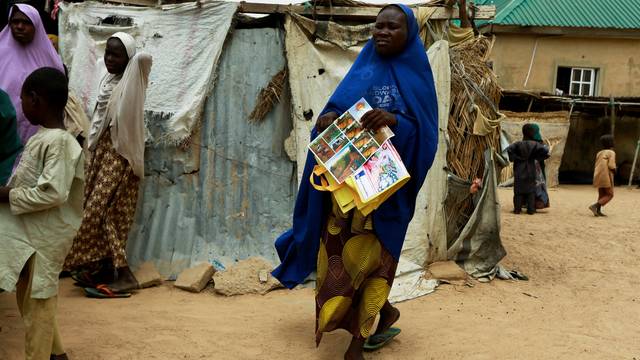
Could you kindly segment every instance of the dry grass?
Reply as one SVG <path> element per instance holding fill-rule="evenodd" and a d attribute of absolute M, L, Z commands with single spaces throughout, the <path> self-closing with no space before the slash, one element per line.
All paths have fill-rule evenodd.
<path fill-rule="evenodd" d="M 451 106 L 448 126 L 449 140 L 449 149 L 447 159 L 450 170 L 460 178 L 467 180 L 482 176 L 484 171 L 484 151 L 489 148 L 499 148 L 499 128 L 495 129 L 492 133 L 486 136 L 473 135 L 475 115 L 471 111 L 472 104 L 476 104 L 484 115 L 491 119 L 496 119 L 498 116 L 496 112 L 501 95 L 501 91 L 494 73 L 488 65 L 488 60 L 492 45 L 492 39 L 484 37 L 479 37 L 451 48 Z"/>
<path fill-rule="evenodd" d="M 261 90 L 258 96 L 256 105 L 249 117 L 250 122 L 262 122 L 276 104 L 280 102 L 280 98 L 287 84 L 285 83 L 287 74 L 286 69 L 283 69 L 273 76 L 271 80 L 266 87 Z"/>
<path fill-rule="evenodd" d="M 501 91 L 494 73 L 488 65 L 488 60 L 492 45 L 492 39 L 484 37 L 477 37 L 472 40 L 461 43 L 451 48 L 450 52 L 451 72 L 451 104 L 448 124 L 449 144 L 447 156 L 448 167 L 451 172 L 463 180 L 471 181 L 475 178 L 482 178 L 485 170 L 484 151 L 490 148 L 499 149 L 500 130 L 499 126 L 486 136 L 473 135 L 474 124 L 476 117 L 472 110 L 473 104 L 477 105 L 482 114 L 490 119 L 498 118 L 497 109 L 501 95 Z M 449 192 L 445 208 L 447 219 L 448 235 L 448 241 L 453 241 L 459 235 L 475 208 L 473 203 L 468 196 L 463 196 Z"/>

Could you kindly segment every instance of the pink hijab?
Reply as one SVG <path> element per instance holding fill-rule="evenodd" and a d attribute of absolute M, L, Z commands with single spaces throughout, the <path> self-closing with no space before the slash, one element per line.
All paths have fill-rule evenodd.
<path fill-rule="evenodd" d="M 42 67 L 52 67 L 64 72 L 62 61 L 48 38 L 38 11 L 32 6 L 24 4 L 16 4 L 10 9 L 9 16 L 9 21 L 16 7 L 30 19 L 34 26 L 35 32 L 33 40 L 30 44 L 23 46 L 14 39 L 9 25 L 5 26 L 0 35 L 0 81 L 0 89 L 4 90 L 10 97 L 16 111 L 17 116 L 18 132 L 23 144 L 37 131 L 38 127 L 30 124 L 23 114 L 20 99 L 20 93 L 24 81 L 33 71 Z"/>

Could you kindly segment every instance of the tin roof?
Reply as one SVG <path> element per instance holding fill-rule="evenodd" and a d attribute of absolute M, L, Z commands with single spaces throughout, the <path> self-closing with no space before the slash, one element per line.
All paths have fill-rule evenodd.
<path fill-rule="evenodd" d="M 476 0 L 476 5 L 495 5 L 497 13 L 494 20 L 479 22 L 480 26 L 489 24 L 500 25 L 548 27 L 566 27 L 612 29 L 640 29 L 640 1 L 636 0 Z"/>

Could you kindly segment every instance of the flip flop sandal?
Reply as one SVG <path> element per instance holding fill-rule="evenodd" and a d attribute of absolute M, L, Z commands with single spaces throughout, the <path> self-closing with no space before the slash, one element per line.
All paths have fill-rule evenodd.
<path fill-rule="evenodd" d="M 61 354 L 57 355 L 51 354 L 49 360 L 69 360 L 68 356 L 67 356 L 65 352 L 65 354 Z"/>
<path fill-rule="evenodd" d="M 386 331 L 382 334 L 373 335 L 368 338 L 367 339 L 364 345 L 364 351 L 369 352 L 379 350 L 387 344 L 401 332 L 400 328 L 391 327 Z"/>
<path fill-rule="evenodd" d="M 84 287 L 84 291 L 87 297 L 92 298 L 108 299 L 109 298 L 127 298 L 131 297 L 131 293 L 125 292 L 115 292 L 106 285 L 99 285 L 94 288 L 88 287 Z"/>
<path fill-rule="evenodd" d="M 118 293 L 125 293 L 134 292 L 137 290 L 143 289 L 142 288 L 137 280 L 136 280 L 134 285 L 130 287 L 123 289 L 117 292 Z M 102 285 L 105 286 L 107 285 Z"/>

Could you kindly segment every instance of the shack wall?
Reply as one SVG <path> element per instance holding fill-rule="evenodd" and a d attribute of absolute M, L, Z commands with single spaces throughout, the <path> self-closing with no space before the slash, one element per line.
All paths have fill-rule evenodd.
<path fill-rule="evenodd" d="M 611 118 L 601 113 L 589 112 L 583 112 L 576 113 L 571 118 L 571 124 L 565 152 L 560 169 L 560 181 L 566 183 L 591 183 L 593 175 L 595 156 L 602 148 L 599 140 L 600 136 L 611 133 Z M 640 138 L 640 118 L 631 116 L 621 116 L 616 119 L 614 132 L 616 157 L 618 168 L 616 179 L 617 184 L 627 184 L 637 142 Z M 640 178 L 636 169 L 636 179 Z"/>
<path fill-rule="evenodd" d="M 290 226 L 296 187 L 295 165 L 285 154 L 283 142 L 292 129 L 289 96 L 284 96 L 262 123 L 250 123 L 247 118 L 255 105 L 258 93 L 285 64 L 283 31 L 272 28 L 237 29 L 230 34 L 218 67 L 216 84 L 206 103 L 203 117 L 198 132 L 186 149 L 178 147 L 148 147 L 144 157 L 148 175 L 144 180 L 135 223 L 130 235 L 128 250 L 129 259 L 133 266 L 147 260 L 154 261 L 163 275 L 171 277 L 196 262 L 207 261 L 219 268 L 225 267 L 240 259 L 252 256 L 262 256 L 275 262 L 277 258 L 273 244 L 276 237 Z"/>

